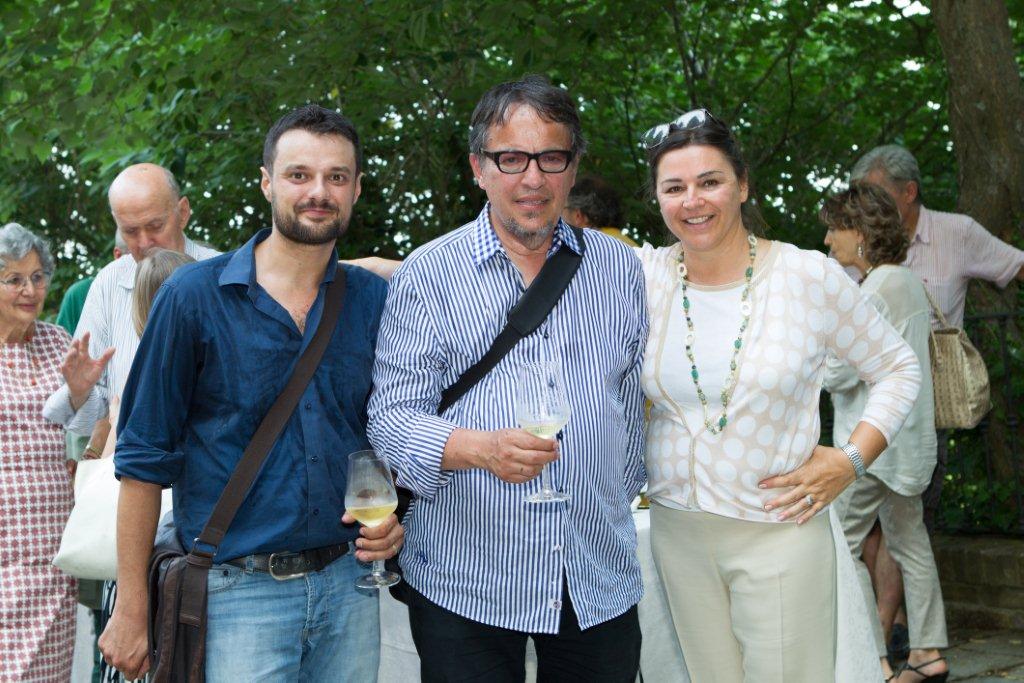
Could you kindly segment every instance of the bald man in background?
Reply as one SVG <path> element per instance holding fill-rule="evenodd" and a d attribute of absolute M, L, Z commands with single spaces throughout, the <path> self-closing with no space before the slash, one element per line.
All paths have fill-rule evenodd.
<path fill-rule="evenodd" d="M 129 252 L 105 266 L 97 275 L 86 298 L 73 341 L 62 368 L 66 383 L 50 397 L 44 408 L 44 417 L 79 435 L 90 435 L 97 421 L 107 416 L 110 398 L 120 396 L 139 342 L 132 320 L 131 305 L 137 263 L 154 247 L 183 252 L 199 261 L 220 254 L 187 238 L 184 233 L 191 214 L 191 207 L 171 172 L 156 164 L 144 163 L 127 167 L 115 178 L 108 191 L 108 199 L 114 223 Z"/>

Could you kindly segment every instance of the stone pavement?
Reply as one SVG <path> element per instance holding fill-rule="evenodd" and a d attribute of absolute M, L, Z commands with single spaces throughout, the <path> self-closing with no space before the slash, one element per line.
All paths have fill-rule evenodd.
<path fill-rule="evenodd" d="M 1024 631 L 1006 630 L 995 631 L 961 628 L 952 628 L 949 635 L 951 647 L 945 652 L 952 674 L 948 681 L 979 683 L 1004 683 L 1008 681 L 1024 681 Z M 83 607 L 79 620 L 79 632 L 72 683 L 87 683 L 89 679 L 89 652 L 91 632 L 91 621 L 87 617 L 87 612 Z"/>
<path fill-rule="evenodd" d="M 1015 681 L 1024 681 L 1024 631 L 1004 630 L 992 631 L 963 628 L 955 628 L 950 631 L 950 647 L 945 654 L 950 667 L 951 675 L 949 681 L 980 683 Z"/>

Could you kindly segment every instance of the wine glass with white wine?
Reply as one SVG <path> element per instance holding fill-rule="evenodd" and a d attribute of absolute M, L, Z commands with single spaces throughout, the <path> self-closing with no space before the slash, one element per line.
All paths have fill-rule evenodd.
<path fill-rule="evenodd" d="M 349 455 L 345 506 L 348 513 L 364 526 L 373 527 L 383 523 L 397 508 L 397 497 L 391 474 L 385 462 L 372 450 L 356 451 Z M 384 560 L 374 560 L 371 574 L 360 577 L 356 582 L 356 587 L 370 589 L 380 589 L 397 584 L 401 579 L 400 575 L 384 570 Z"/>
<path fill-rule="evenodd" d="M 520 428 L 540 438 L 554 439 L 569 419 L 570 411 L 565 384 L 560 364 L 555 361 L 525 363 L 520 369 L 516 391 L 516 415 Z M 571 498 L 567 494 L 555 490 L 551 484 L 549 465 L 545 465 L 540 473 L 541 485 L 539 490 L 529 495 L 526 500 L 531 503 L 551 503 L 567 501 Z"/>

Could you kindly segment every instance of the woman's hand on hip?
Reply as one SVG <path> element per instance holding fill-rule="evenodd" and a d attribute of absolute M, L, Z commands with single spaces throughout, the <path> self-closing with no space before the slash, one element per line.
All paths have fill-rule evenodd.
<path fill-rule="evenodd" d="M 856 479 L 855 471 L 847 455 L 840 449 L 818 445 L 803 465 L 789 473 L 767 478 L 759 483 L 759 489 L 787 488 L 791 489 L 765 503 L 765 511 L 780 510 L 777 519 L 781 521 L 796 518 L 798 524 L 808 521 L 818 512 L 838 497 L 846 487 Z"/>

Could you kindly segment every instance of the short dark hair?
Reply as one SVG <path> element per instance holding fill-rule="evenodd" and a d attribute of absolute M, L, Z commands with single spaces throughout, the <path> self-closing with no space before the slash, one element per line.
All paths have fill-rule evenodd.
<path fill-rule="evenodd" d="M 620 200 L 617 192 L 609 183 L 595 176 L 587 176 L 577 180 L 570 192 L 566 204 L 566 208 L 579 210 L 585 215 L 593 227 L 607 227 L 622 228 L 623 216 Z"/>
<path fill-rule="evenodd" d="M 269 130 L 265 140 L 263 152 L 263 164 L 266 169 L 271 170 L 276 154 L 276 144 L 283 134 L 294 129 L 304 130 L 317 135 L 337 135 L 345 138 L 352 143 L 355 153 L 356 175 L 362 171 L 362 150 L 355 127 L 349 119 L 335 111 L 313 104 L 309 104 L 295 109 L 281 117 Z"/>
<path fill-rule="evenodd" d="M 857 230 L 864 238 L 864 259 L 872 266 L 887 264 L 900 265 L 905 260 L 910 240 L 902 224 L 898 208 L 891 196 L 881 186 L 863 181 L 854 181 L 847 190 L 827 199 L 819 213 L 819 217 L 829 230 Z"/>
<path fill-rule="evenodd" d="M 513 107 L 520 105 L 530 106 L 544 120 L 565 125 L 569 130 L 571 137 L 571 150 L 577 159 L 586 152 L 586 142 L 583 136 L 580 120 L 573 100 L 565 90 L 551 84 L 546 77 L 539 75 L 528 75 L 517 81 L 510 81 L 493 87 L 484 94 L 472 113 L 469 140 L 470 152 L 478 155 L 486 148 L 488 131 L 492 125 L 502 125 L 506 123 Z"/>
<path fill-rule="evenodd" d="M 749 168 L 744 159 L 739 144 L 726 124 L 717 118 L 710 116 L 701 125 L 671 131 L 661 142 L 647 150 L 650 190 L 652 194 L 656 193 L 658 166 L 662 157 L 668 152 L 694 145 L 701 145 L 713 147 L 723 154 L 739 180 L 748 183 L 748 201 L 741 204 L 741 216 L 744 227 L 754 234 L 763 236 L 766 230 L 766 223 L 753 198 L 754 194 L 753 183 Z"/>

